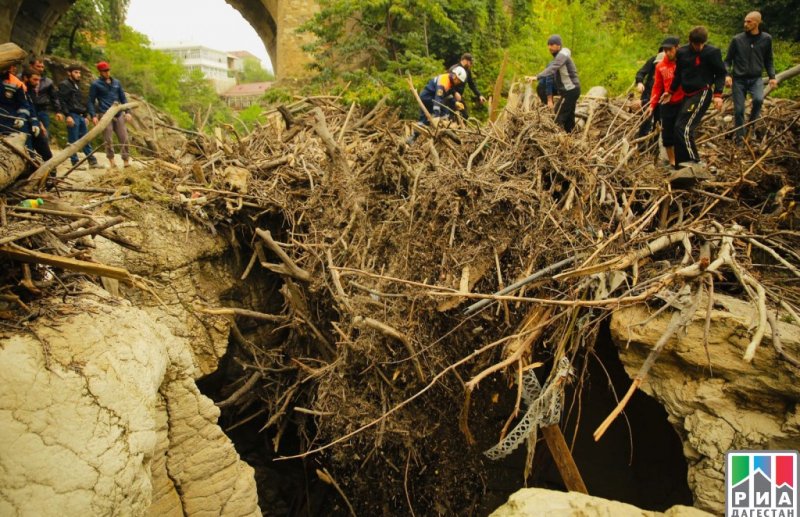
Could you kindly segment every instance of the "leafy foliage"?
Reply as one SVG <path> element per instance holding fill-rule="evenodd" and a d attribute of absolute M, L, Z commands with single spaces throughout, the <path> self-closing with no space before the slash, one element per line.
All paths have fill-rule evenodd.
<path fill-rule="evenodd" d="M 115 40 L 121 38 L 121 31 L 127 11 L 130 0 L 77 0 L 74 4 L 59 20 L 55 27 L 49 43 L 48 53 L 94 62 L 99 56 L 98 43 L 105 34 Z"/>
<path fill-rule="evenodd" d="M 237 73 L 237 79 L 239 83 L 249 83 L 273 81 L 275 78 L 274 74 L 263 68 L 260 60 L 252 58 L 245 58 L 243 62 L 243 70 Z"/>
<path fill-rule="evenodd" d="M 109 42 L 105 49 L 105 56 L 112 65 L 114 75 L 121 80 L 126 90 L 142 95 L 149 102 L 167 112 L 183 127 L 198 127 L 206 118 L 210 122 L 225 122 L 230 120 L 230 112 L 209 83 L 198 70 L 188 71 L 170 55 L 150 48 L 148 39 L 143 35 L 124 25 L 121 31 L 119 40 Z"/>
<path fill-rule="evenodd" d="M 306 49 L 315 57 L 316 87 L 342 94 L 345 98 L 369 105 L 385 95 L 409 117 L 416 111 L 416 103 L 409 94 L 405 75 L 410 72 L 418 89 L 431 77 L 456 61 L 461 53 L 469 51 L 476 55 L 475 75 L 482 92 L 489 93 L 506 49 L 509 54 L 507 78 L 538 73 L 552 58 L 547 51 L 546 40 L 550 34 L 559 33 L 572 52 L 585 92 L 593 85 L 604 85 L 614 94 L 620 94 L 631 88 L 637 70 L 657 49 L 665 35 L 676 34 L 685 39 L 691 27 L 702 23 L 711 30 L 711 42 L 725 49 L 730 37 L 741 30 L 742 16 L 756 6 L 743 0 L 723 0 L 706 4 L 685 0 L 572 0 L 568 2 L 545 0 L 321 0 L 321 11 L 302 28 L 316 38 Z M 774 36 L 798 39 L 797 20 L 775 14 L 791 0 L 760 0 L 759 5 Z M 797 43 L 776 41 L 776 63 L 780 69 L 788 67 L 798 54 Z M 793 87 L 787 85 L 776 91 L 778 95 L 793 95 Z"/>

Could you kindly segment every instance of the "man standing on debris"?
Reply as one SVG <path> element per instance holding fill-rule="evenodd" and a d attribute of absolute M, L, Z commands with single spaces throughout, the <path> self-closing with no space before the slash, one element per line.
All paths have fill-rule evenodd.
<path fill-rule="evenodd" d="M 746 131 L 744 126 L 746 94 L 750 93 L 752 104 L 749 120 L 750 124 L 759 118 L 764 98 L 764 87 L 762 77 L 762 71 L 766 70 L 769 80 L 769 85 L 773 88 L 777 87 L 777 83 L 773 60 L 772 40 L 770 35 L 759 29 L 762 20 L 760 12 L 754 11 L 747 14 L 744 20 L 744 32 L 736 35 L 730 43 L 725 61 L 728 74 L 725 80 L 725 87 L 732 87 L 736 130 L 736 138 L 739 142 L 744 138 Z"/>
<path fill-rule="evenodd" d="M 41 81 L 41 77 L 38 71 L 32 68 L 24 70 L 22 75 L 22 79 L 27 88 L 27 96 L 29 104 L 31 107 L 30 128 L 30 136 L 26 144 L 28 148 L 35 151 L 46 161 L 52 158 L 52 153 L 49 143 L 48 132 L 45 128 L 34 101 L 33 100 L 34 92 L 38 91 Z"/>
<path fill-rule="evenodd" d="M 656 65 L 652 90 L 649 96 L 650 101 L 647 110 L 647 117 L 659 110 L 660 114 L 662 141 L 666 151 L 670 165 L 675 167 L 675 123 L 684 97 L 682 88 L 678 87 L 667 103 L 659 104 L 662 94 L 669 89 L 672 83 L 676 66 L 675 62 L 679 41 L 678 37 L 668 37 L 661 43 L 661 48 L 664 54 L 663 59 Z"/>
<path fill-rule="evenodd" d="M 676 139 L 675 156 L 677 166 L 687 165 L 700 162 L 695 140 L 695 132 L 712 101 L 717 109 L 722 109 L 722 94 L 726 73 L 720 50 L 713 46 L 707 44 L 708 32 L 704 26 L 697 26 L 690 31 L 689 38 L 690 43 L 679 48 L 676 54 L 676 66 L 673 79 L 667 90 L 661 97 L 661 104 L 668 104 L 679 88 L 683 90 L 685 97 L 679 110 L 675 124 L 675 135 Z"/>
<path fill-rule="evenodd" d="M 435 120 L 449 116 L 447 111 L 448 107 L 447 98 L 454 94 L 456 88 L 467 80 L 467 72 L 462 66 L 457 65 L 447 73 L 433 77 L 426 85 L 420 94 L 420 98 L 428 111 Z M 420 117 L 419 122 L 425 125 L 429 124 L 427 117 L 423 110 L 420 110 Z"/>
<path fill-rule="evenodd" d="M 472 69 L 474 63 L 474 59 L 472 53 L 465 53 L 460 57 L 460 62 L 450 67 L 449 72 L 452 72 L 456 67 L 461 66 L 466 72 L 466 80 L 454 88 L 455 90 L 453 97 L 454 101 L 451 110 L 455 108 L 457 103 L 461 103 L 462 107 L 459 114 L 465 119 L 469 119 L 469 113 L 465 106 L 465 102 L 463 96 L 467 85 L 482 105 L 486 102 L 486 98 L 481 94 L 474 80 Z"/>
<path fill-rule="evenodd" d="M 419 94 L 420 99 L 425 108 L 424 110 L 420 108 L 419 124 L 424 125 L 430 125 L 425 109 L 433 117 L 433 125 L 437 125 L 441 119 L 449 116 L 448 98 L 452 96 L 457 86 L 465 82 L 467 78 L 467 72 L 462 66 L 455 66 L 449 72 L 433 77 Z M 414 130 L 411 135 L 406 140 L 406 144 L 411 145 L 419 135 L 418 131 Z"/>
<path fill-rule="evenodd" d="M 110 66 L 107 62 L 102 61 L 97 64 L 97 69 L 100 75 L 90 86 L 88 110 L 96 126 L 101 116 L 116 103 L 123 104 L 128 102 L 120 81 L 111 77 Z M 115 132 L 119 141 L 124 168 L 129 167 L 130 163 L 126 122 L 130 122 L 131 118 L 130 112 L 126 110 L 117 114 L 109 125 L 104 129 L 104 138 L 107 156 L 109 160 L 109 168 L 115 168 L 114 155 L 113 136 Z"/>
<path fill-rule="evenodd" d="M 33 59 L 30 64 L 30 69 L 38 74 L 40 78 L 39 84 L 35 91 L 29 92 L 39 119 L 46 131 L 49 132 L 50 128 L 50 117 L 49 113 L 53 110 L 56 112 L 60 111 L 58 105 L 58 100 L 54 83 L 50 78 L 46 76 L 44 63 L 42 59 Z"/>
<path fill-rule="evenodd" d="M 67 68 L 67 78 L 59 84 L 58 94 L 59 106 L 59 111 L 56 116 L 58 120 L 66 119 L 68 143 L 74 143 L 88 133 L 88 119 L 86 118 L 87 104 L 80 88 L 81 72 L 81 66 L 74 64 Z M 93 156 L 91 144 L 87 143 L 82 150 L 88 158 L 89 166 L 97 167 L 97 159 Z M 78 154 L 73 154 L 70 159 L 73 166 L 78 164 Z"/>
<path fill-rule="evenodd" d="M 649 58 L 641 68 L 637 72 L 635 77 L 636 89 L 640 94 L 640 99 L 636 104 L 637 111 L 643 108 L 646 113 L 651 97 L 651 93 L 654 83 L 656 66 L 663 58 L 663 47 L 660 47 L 657 54 Z M 650 133 L 654 124 L 658 119 L 659 114 L 659 110 L 657 109 L 647 115 L 642 122 L 638 133 L 638 137 L 642 137 Z"/>
<path fill-rule="evenodd" d="M 567 132 L 571 132 L 575 125 L 575 109 L 580 93 L 580 85 L 576 67 L 571 57 L 571 50 L 562 46 L 562 38 L 556 34 L 549 37 L 547 43 L 549 51 L 554 58 L 543 71 L 535 76 L 536 81 L 543 81 L 549 76 L 554 76 L 556 89 L 561 98 L 557 110 L 556 121 Z"/>

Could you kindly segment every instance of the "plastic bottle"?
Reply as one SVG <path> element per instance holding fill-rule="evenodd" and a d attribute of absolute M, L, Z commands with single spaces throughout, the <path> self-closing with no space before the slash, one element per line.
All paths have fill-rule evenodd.
<path fill-rule="evenodd" d="M 40 207 L 44 205 L 44 201 L 41 197 L 36 199 L 26 199 L 20 202 L 18 206 L 29 208 L 36 208 Z"/>

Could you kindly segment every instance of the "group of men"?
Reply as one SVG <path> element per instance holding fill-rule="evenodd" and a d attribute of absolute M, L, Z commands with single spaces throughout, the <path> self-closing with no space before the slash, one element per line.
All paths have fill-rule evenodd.
<path fill-rule="evenodd" d="M 650 58 L 636 75 L 636 86 L 642 97 L 643 121 L 640 128 L 640 137 L 650 133 L 656 122 L 660 123 L 662 140 L 671 166 L 675 168 L 701 162 L 695 139 L 695 133 L 712 102 L 717 109 L 723 109 L 722 93 L 725 87 L 732 88 L 735 119 L 735 139 L 743 140 L 749 127 L 759 118 L 764 96 L 763 70 L 767 73 L 770 87 L 777 87 L 770 34 L 760 30 L 762 19 L 760 13 L 754 11 L 747 14 L 744 20 L 744 31 L 731 40 L 725 60 L 718 48 L 708 44 L 708 30 L 700 25 L 689 31 L 689 44 L 681 46 L 678 37 L 671 36 L 664 39 L 657 55 Z M 562 38 L 555 34 L 548 38 L 547 47 L 553 58 L 541 73 L 526 79 L 538 81 L 537 92 L 541 101 L 556 112 L 556 122 L 568 133 L 575 128 L 575 110 L 581 90 L 577 69 L 569 49 L 563 46 Z M 472 75 L 473 55 L 464 53 L 460 62 L 449 69 L 447 73 L 433 77 L 419 95 L 434 123 L 441 118 L 454 116 L 466 112 L 462 96 L 466 82 L 483 104 L 485 100 L 475 85 Z M 745 124 L 745 100 L 748 92 L 753 100 L 749 121 Z M 420 124 L 429 124 L 428 115 L 421 109 Z"/>
<path fill-rule="evenodd" d="M 0 97 L 0 135 L 19 132 L 27 135 L 26 146 L 46 161 L 52 157 L 49 141 L 51 115 L 66 123 L 68 144 L 75 142 L 87 134 L 90 120 L 96 125 L 105 112 L 115 103 L 125 104 L 127 100 L 121 83 L 111 76 L 109 63 L 102 61 L 97 64 L 99 77 L 91 83 L 87 98 L 80 86 L 82 73 L 80 65 L 72 65 L 67 68 L 67 76 L 57 87 L 45 73 L 44 62 L 40 59 L 33 59 L 21 75 L 21 79 L 17 77 L 17 66 L 13 64 L 0 71 L 3 93 Z M 110 169 L 116 167 L 113 140 L 113 134 L 118 136 L 123 167 L 131 165 L 126 125 L 131 119 L 130 112 L 118 113 L 104 131 L 104 141 Z M 95 167 L 99 164 L 88 141 L 82 150 L 90 167 Z M 73 167 L 79 164 L 78 154 L 70 156 Z"/>
<path fill-rule="evenodd" d="M 689 164 L 701 162 L 695 139 L 696 130 L 711 104 L 721 110 L 723 106 L 722 94 L 725 87 L 731 88 L 734 107 L 734 137 L 737 143 L 741 143 L 754 123 L 759 119 L 764 97 L 764 82 L 761 75 L 766 71 L 770 88 L 776 87 L 777 83 L 773 60 L 772 40 L 769 34 L 760 30 L 762 18 L 759 12 L 753 11 L 744 16 L 744 31 L 731 40 L 724 61 L 720 49 L 708 44 L 708 32 L 702 25 L 690 30 L 688 45 L 680 46 L 678 38 L 670 37 L 664 39 L 657 55 L 649 59 L 636 75 L 636 87 L 641 93 L 645 119 L 641 127 L 640 136 L 649 133 L 654 121 L 660 121 L 662 142 L 672 167 L 677 168 Z M 745 105 L 748 92 L 752 101 L 749 121 L 745 125 Z"/>

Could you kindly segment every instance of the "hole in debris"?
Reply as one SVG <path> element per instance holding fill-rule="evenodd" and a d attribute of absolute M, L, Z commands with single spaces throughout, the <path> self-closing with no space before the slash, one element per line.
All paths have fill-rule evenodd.
<path fill-rule="evenodd" d="M 594 354 L 589 355 L 589 365 L 580 402 L 581 419 L 573 454 L 590 494 L 632 504 L 646 510 L 663 511 L 674 505 L 692 505 L 692 495 L 687 482 L 687 466 L 680 439 L 672 425 L 664 408 L 655 400 L 638 389 L 626 407 L 627 420 L 621 416 L 614 422 L 598 443 L 593 441 L 592 433 L 618 403 L 615 395 L 622 397 L 630 386 L 631 381 L 624 369 L 606 321 L 602 326 L 594 348 Z M 548 455 L 546 468 L 542 468 L 542 479 L 560 481 L 558 474 Z M 564 432 L 568 443 L 572 442 L 578 405 L 577 401 Z M 571 400 L 572 393 L 567 392 L 567 401 Z M 614 391 L 609 387 L 609 378 Z"/>

